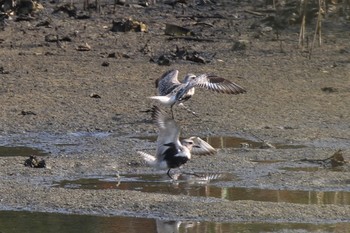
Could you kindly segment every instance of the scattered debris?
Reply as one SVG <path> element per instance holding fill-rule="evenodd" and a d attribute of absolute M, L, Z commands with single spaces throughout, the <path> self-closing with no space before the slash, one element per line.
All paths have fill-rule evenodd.
<path fill-rule="evenodd" d="M 103 61 L 101 65 L 105 67 L 107 67 L 111 64 L 109 62 L 105 61 L 104 62 Z"/>
<path fill-rule="evenodd" d="M 192 62 L 204 64 L 207 63 L 206 59 L 197 52 L 195 51 L 189 54 L 185 57 L 185 60 L 192 61 Z"/>
<path fill-rule="evenodd" d="M 114 4 L 121 5 L 126 5 L 126 0 L 115 0 L 114 3 Z"/>
<path fill-rule="evenodd" d="M 113 24 L 111 29 L 109 29 L 113 32 L 127 32 L 131 31 L 136 32 L 147 32 L 148 28 L 148 26 L 144 23 L 139 21 L 133 20 L 130 18 L 128 19 L 124 19 L 121 21 L 116 22 L 114 21 L 112 22 Z"/>
<path fill-rule="evenodd" d="M 91 50 L 91 46 L 87 43 L 84 44 L 80 45 L 79 44 L 76 48 L 76 50 L 79 51 L 90 51 Z"/>
<path fill-rule="evenodd" d="M 24 165 L 24 166 L 34 168 L 46 168 L 46 163 L 44 159 L 43 159 L 39 161 L 37 157 L 34 155 L 30 155 L 28 159 L 25 160 Z"/>
<path fill-rule="evenodd" d="M 243 11 L 245 12 L 253 15 L 260 16 L 264 16 L 267 14 L 263 13 L 254 11 L 246 9 L 246 10 Z"/>
<path fill-rule="evenodd" d="M 159 64 L 157 65 L 166 66 L 170 66 L 172 62 L 170 61 L 174 60 L 171 55 L 162 55 L 157 58 L 151 58 L 150 61 Z"/>
<path fill-rule="evenodd" d="M 61 12 L 67 13 L 69 17 L 76 17 L 77 13 L 77 9 L 73 4 L 69 3 L 64 3 L 66 4 L 58 5 L 56 6 L 53 12 L 53 14 Z"/>
<path fill-rule="evenodd" d="M 171 40 L 176 40 L 181 39 L 190 41 L 205 42 L 215 42 L 215 40 L 207 38 L 201 38 L 194 33 L 194 32 L 189 29 L 179 26 L 172 24 L 166 24 L 166 27 L 164 31 L 165 32 L 165 36 L 166 35 L 172 36 L 166 39 Z"/>
<path fill-rule="evenodd" d="M 189 50 L 190 49 L 176 47 L 175 51 L 168 54 L 163 54 L 158 57 L 154 58 L 154 57 L 149 61 L 157 63 L 159 65 L 169 65 L 173 62 L 177 61 L 178 60 L 189 61 L 202 64 L 206 64 L 212 61 L 216 54 L 209 53 L 205 52 L 200 52 Z"/>
<path fill-rule="evenodd" d="M 26 111 L 22 110 L 21 113 L 21 115 L 25 116 L 26 115 L 37 115 L 35 112 L 31 111 Z"/>
<path fill-rule="evenodd" d="M 46 35 L 45 36 L 45 41 L 48 42 L 58 42 L 59 40 L 58 35 L 50 34 Z"/>
<path fill-rule="evenodd" d="M 115 52 L 111 52 L 113 53 L 109 53 L 107 56 L 107 58 L 116 58 L 117 57 Z"/>
<path fill-rule="evenodd" d="M 266 141 L 263 141 L 261 146 L 258 148 L 263 149 L 275 149 L 277 148 L 270 143 Z"/>
<path fill-rule="evenodd" d="M 153 50 L 151 46 L 149 44 L 149 40 L 139 51 L 145 55 L 150 54 L 152 54 Z"/>
<path fill-rule="evenodd" d="M 248 40 L 239 40 L 235 41 L 233 46 L 232 49 L 234 51 L 245 51 L 250 43 Z"/>
<path fill-rule="evenodd" d="M 61 42 L 72 42 L 72 38 L 69 36 L 64 36 L 62 37 L 58 35 L 54 34 L 49 34 L 45 36 L 45 41 L 48 42 L 56 42 L 54 43 Z"/>
<path fill-rule="evenodd" d="M 4 69 L 5 68 L 1 66 L 0 69 L 0 74 L 9 74 L 9 71 L 7 71 Z"/>
<path fill-rule="evenodd" d="M 342 150 L 340 149 L 334 153 L 331 157 L 324 159 L 301 159 L 301 161 L 305 161 L 307 162 L 320 164 L 324 167 L 333 168 L 341 166 L 348 162 L 346 161 L 345 161 L 343 156 L 342 154 Z"/>
<path fill-rule="evenodd" d="M 17 21 L 29 21 L 33 19 L 34 19 L 33 15 L 43 10 L 44 8 L 41 4 L 36 1 L 28 0 L 20 0 L 22 1 L 17 1 L 11 5 L 13 5 L 13 8 L 10 10 L 14 10 L 14 13 L 17 15 L 16 20 Z"/>
<path fill-rule="evenodd" d="M 172 24 L 166 24 L 165 31 L 164 31 L 166 35 L 175 36 L 195 36 L 195 34 L 190 30 L 186 28 Z"/>
<path fill-rule="evenodd" d="M 77 13 L 75 17 L 77 19 L 83 20 L 86 19 L 90 19 L 91 17 L 89 13 L 85 11 L 81 11 L 77 12 Z"/>
<path fill-rule="evenodd" d="M 167 38 L 167 40 L 176 40 L 181 39 L 190 41 L 205 42 L 215 42 L 215 40 L 214 39 L 202 38 L 190 36 L 175 36 Z"/>
<path fill-rule="evenodd" d="M 253 146 L 251 144 L 244 142 L 242 143 L 240 143 L 240 148 L 247 149 L 247 148 L 251 148 Z"/>
<path fill-rule="evenodd" d="M 0 11 L 6 13 L 10 13 L 14 10 L 16 3 L 15 1 L 11 0 L 0 0 Z"/>
<path fill-rule="evenodd" d="M 327 93 L 331 93 L 338 92 L 338 89 L 333 87 L 325 87 L 321 88 L 322 91 Z"/>
<path fill-rule="evenodd" d="M 125 53 L 117 52 L 117 53 L 115 52 L 111 52 L 113 53 L 109 53 L 107 56 L 107 58 L 130 58 L 131 56 Z"/>
<path fill-rule="evenodd" d="M 91 93 L 90 96 L 92 98 L 101 98 L 101 96 L 99 94 L 95 93 Z"/>
<path fill-rule="evenodd" d="M 138 167 L 142 165 L 143 164 L 138 161 L 132 160 L 126 164 L 131 167 Z"/>
<path fill-rule="evenodd" d="M 36 27 L 50 27 L 50 22 L 47 20 L 43 20 L 45 21 L 42 21 L 36 24 Z"/>
<path fill-rule="evenodd" d="M 15 20 L 15 21 L 19 22 L 20 21 L 30 21 L 36 19 L 30 15 L 18 15 Z"/>

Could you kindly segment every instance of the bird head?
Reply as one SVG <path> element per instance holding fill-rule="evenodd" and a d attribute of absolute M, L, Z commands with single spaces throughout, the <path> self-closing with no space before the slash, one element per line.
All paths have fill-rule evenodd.
<path fill-rule="evenodd" d="M 187 74 L 184 78 L 183 83 L 187 83 L 190 82 L 190 81 L 195 79 L 196 77 L 196 75 L 192 74 Z"/>
<path fill-rule="evenodd" d="M 190 150 L 194 147 L 198 147 L 194 142 L 192 139 L 184 139 L 181 141 L 182 145 L 186 147 Z"/>

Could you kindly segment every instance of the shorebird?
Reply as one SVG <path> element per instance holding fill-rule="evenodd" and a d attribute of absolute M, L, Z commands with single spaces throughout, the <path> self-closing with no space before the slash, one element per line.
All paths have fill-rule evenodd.
<path fill-rule="evenodd" d="M 205 141 L 198 137 L 191 137 L 180 141 L 180 129 L 177 123 L 156 106 L 152 107 L 152 117 L 153 121 L 157 124 L 159 131 L 157 139 L 157 143 L 156 156 L 151 155 L 141 151 L 136 152 L 141 155 L 148 165 L 155 167 L 159 169 L 168 169 L 167 174 L 172 180 L 173 178 L 170 174 L 170 169 L 180 167 L 184 164 L 191 159 L 191 153 L 201 155 L 208 155 L 216 153 L 216 150 Z"/>
<path fill-rule="evenodd" d="M 187 74 L 181 82 L 178 79 L 179 70 L 170 70 L 166 72 L 154 82 L 157 88 L 158 96 L 152 96 L 148 98 L 159 100 L 163 104 L 171 107 L 172 118 L 173 116 L 173 111 L 172 109 L 175 104 L 178 104 L 195 115 L 197 115 L 182 104 L 193 96 L 195 92 L 195 88 L 202 88 L 206 89 L 220 93 L 233 94 L 239 94 L 244 93 L 247 91 L 238 85 L 226 79 L 219 77 L 215 75 L 203 74 L 197 76 L 193 74 Z"/>

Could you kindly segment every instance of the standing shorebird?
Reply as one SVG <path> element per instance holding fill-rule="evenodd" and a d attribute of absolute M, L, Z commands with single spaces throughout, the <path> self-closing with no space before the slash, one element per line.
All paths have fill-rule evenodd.
<path fill-rule="evenodd" d="M 155 105 L 152 109 L 152 118 L 158 126 L 159 131 L 157 141 L 156 157 L 147 153 L 140 151 L 136 152 L 141 155 L 148 165 L 156 167 L 160 169 L 168 169 L 167 174 L 171 179 L 173 179 L 169 172 L 172 168 L 176 168 L 180 167 L 184 164 L 191 159 L 191 153 L 201 155 L 207 155 L 216 153 L 216 150 L 206 142 L 198 137 L 191 137 L 187 139 L 179 140 L 180 133 L 180 129 L 178 125 L 175 120 L 169 117 Z"/>
<path fill-rule="evenodd" d="M 165 72 L 162 76 L 155 81 L 156 87 L 158 92 L 158 96 L 151 96 L 150 99 L 155 99 L 166 105 L 171 107 L 172 118 L 173 116 L 173 111 L 172 109 L 175 104 L 179 104 L 187 110 L 191 112 L 195 115 L 197 115 L 182 104 L 187 101 L 194 95 L 196 87 L 200 88 L 204 88 L 210 90 L 220 93 L 233 94 L 239 94 L 244 93 L 247 91 L 238 85 L 228 80 L 214 75 L 204 74 L 197 76 L 193 74 L 187 74 L 184 79 L 180 82 L 178 79 L 179 70 L 170 70 Z"/>

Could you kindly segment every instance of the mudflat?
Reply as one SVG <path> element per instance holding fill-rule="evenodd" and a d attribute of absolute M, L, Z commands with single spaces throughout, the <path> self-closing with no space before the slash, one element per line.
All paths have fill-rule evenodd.
<path fill-rule="evenodd" d="M 309 58 L 315 23 L 307 24 L 304 48 L 300 48 L 299 41 L 300 24 L 281 27 L 276 37 L 276 29 L 263 21 L 270 13 L 264 7 L 243 2 L 217 1 L 217 3 L 174 5 L 159 3 L 149 6 L 101 4 L 100 10 L 82 11 L 82 4 L 77 6 L 78 12 L 86 17 L 69 17 L 64 10 L 53 13 L 57 4 L 46 3 L 43 11 L 29 21 L 6 20 L 4 30 L 0 32 L 0 102 L 0 143 L 7 147 L 25 146 L 43 150 L 44 155 L 37 156 L 46 161 L 47 168 L 32 168 L 23 166 L 26 156 L 1 156 L 0 161 L 0 209 L 102 215 L 121 215 L 211 221 L 309 222 L 333 223 L 350 221 L 350 178 L 349 162 L 333 169 L 304 159 L 322 160 L 331 156 L 341 148 L 344 160 L 349 161 L 350 137 L 350 37 L 349 22 L 344 19 L 325 18 L 322 25 L 322 46 L 315 43 Z M 241 95 L 223 95 L 200 89 L 186 105 L 197 113 L 197 118 L 180 107 L 174 106 L 175 118 L 181 126 L 183 136 L 199 136 L 203 138 L 222 140 L 216 156 L 196 156 L 180 170 L 184 172 L 231 174 L 234 178 L 228 184 L 233 187 L 279 190 L 296 190 L 316 192 L 318 202 L 313 204 L 256 200 L 229 200 L 222 198 L 116 189 L 74 189 L 54 186 L 59 181 L 94 177 L 122 177 L 129 174 L 164 174 L 160 181 L 167 180 L 166 172 L 147 167 L 137 154 L 136 150 L 146 150 L 151 153 L 155 151 L 155 142 L 144 139 L 158 135 L 148 111 L 156 103 L 147 97 L 156 94 L 154 81 L 169 69 L 179 69 L 181 78 L 188 73 L 211 73 L 230 80 L 245 88 L 248 93 Z M 128 31 L 118 32 L 111 31 L 113 23 L 129 18 L 147 25 L 147 32 Z M 285 145 L 275 148 L 225 147 L 225 139 L 236 137 L 259 143 L 267 142 L 273 145 Z M 166 24 L 174 24 L 189 29 L 192 33 L 179 36 L 165 34 Z M 343 200 L 327 203 L 326 198 Z"/>

